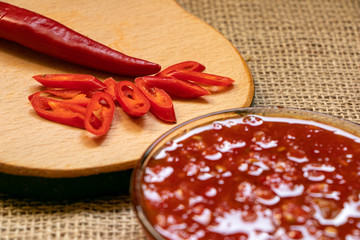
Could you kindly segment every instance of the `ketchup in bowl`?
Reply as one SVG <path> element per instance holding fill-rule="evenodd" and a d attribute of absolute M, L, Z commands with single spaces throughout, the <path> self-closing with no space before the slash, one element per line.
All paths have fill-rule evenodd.
<path fill-rule="evenodd" d="M 154 239 L 184 239 L 197 240 L 224 239 L 228 240 L 313 239 L 335 239 L 356 240 L 360 239 L 360 137 L 345 130 L 312 120 L 324 117 L 320 114 L 291 110 L 291 117 L 279 114 L 288 110 L 274 109 L 278 114 L 272 114 L 271 110 L 257 110 L 251 109 L 245 114 L 231 111 L 202 118 L 180 127 L 167 134 L 150 148 L 138 169 L 135 169 L 133 187 L 134 204 L 139 217 L 150 236 Z M 293 117 L 294 112 L 299 115 L 309 115 L 304 119 Z M 359 132 L 359 127 L 346 122 Z"/>

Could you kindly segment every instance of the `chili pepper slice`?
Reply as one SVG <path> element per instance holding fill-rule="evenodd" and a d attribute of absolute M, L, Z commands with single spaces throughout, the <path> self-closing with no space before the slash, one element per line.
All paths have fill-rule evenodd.
<path fill-rule="evenodd" d="M 67 89 L 49 89 L 42 92 L 44 92 L 49 93 L 55 96 L 60 97 L 64 99 L 71 99 L 82 93 L 82 91 L 81 90 Z"/>
<path fill-rule="evenodd" d="M 0 38 L 13 41 L 32 49 L 67 61 L 85 66 L 104 71 L 123 75 L 136 76 L 150 75 L 156 73 L 161 69 L 160 65 L 141 59 L 129 56 L 108 47 L 85 36 L 69 28 L 58 22 L 39 14 L 4 2 L 0 2 Z"/>
<path fill-rule="evenodd" d="M 149 100 L 151 105 L 150 110 L 155 116 L 164 121 L 167 122 L 175 123 L 176 122 L 176 118 L 173 103 L 169 95 L 163 90 L 159 88 L 154 87 L 150 87 L 142 77 L 139 77 L 135 79 L 135 83 L 141 91 L 148 99 Z"/>
<path fill-rule="evenodd" d="M 82 95 L 80 94 L 86 95 L 86 97 L 91 98 L 93 94 L 97 92 L 97 90 L 84 90 L 66 89 L 49 89 L 42 92 L 44 92 L 49 93 L 58 97 L 60 97 L 64 99 L 69 99 L 74 98 L 78 95 Z"/>
<path fill-rule="evenodd" d="M 227 77 L 211 74 L 201 72 L 191 71 L 177 71 L 173 73 L 172 72 L 172 76 L 182 80 L 186 80 L 195 82 L 205 84 L 216 86 L 226 86 L 230 85 L 235 81 L 232 79 Z"/>
<path fill-rule="evenodd" d="M 86 110 L 86 108 L 81 106 L 77 104 L 69 103 L 54 99 L 40 96 L 40 93 L 35 93 L 29 97 L 31 104 L 36 112 L 39 116 L 48 120 L 67 125 L 80 128 L 84 128 L 84 121 Z"/>
<path fill-rule="evenodd" d="M 55 88 L 61 88 L 81 90 L 100 90 L 106 88 L 106 85 L 102 82 L 93 76 L 89 75 L 81 74 L 42 74 L 44 75 L 39 75 L 33 76 L 33 78 L 44 86 L 46 87 Z"/>
<path fill-rule="evenodd" d="M 110 127 L 111 123 L 113 119 L 115 109 L 115 105 L 113 101 L 109 95 L 103 92 L 96 92 L 92 97 L 90 102 L 86 109 L 84 124 L 86 130 L 95 135 L 101 136 L 107 133 Z M 94 122 L 94 116 L 100 123 L 99 125 L 95 120 Z"/>
<path fill-rule="evenodd" d="M 81 106 L 87 107 L 91 100 L 92 99 L 86 96 L 88 95 L 81 93 L 70 99 L 68 99 L 62 100 L 65 102 L 77 104 Z"/>
<path fill-rule="evenodd" d="M 43 93 L 47 93 L 54 96 L 59 97 L 63 99 L 71 99 L 82 93 L 82 91 L 81 90 L 63 89 L 50 89 L 46 90 L 34 93 L 34 94 L 29 95 L 28 99 L 31 101 L 32 97 L 36 95 L 42 95 Z"/>
<path fill-rule="evenodd" d="M 168 67 L 156 74 L 156 76 L 163 77 L 168 77 L 172 75 L 175 71 L 194 71 L 201 72 L 205 70 L 205 66 L 195 61 L 184 61 L 170 66 Z"/>
<path fill-rule="evenodd" d="M 115 86 L 118 83 L 111 77 L 108 78 L 104 80 L 104 84 L 106 85 L 106 89 L 105 87 L 104 92 L 111 96 L 111 99 L 112 97 L 113 101 L 116 101 Z"/>
<path fill-rule="evenodd" d="M 94 93 L 91 91 L 85 91 L 66 89 L 58 89 L 54 90 L 48 89 L 50 90 L 46 90 L 43 92 L 49 93 L 58 97 L 64 98 L 63 99 L 63 101 L 66 102 L 77 104 L 86 107 L 90 103 L 91 97 Z"/>
<path fill-rule="evenodd" d="M 148 112 L 151 106 L 149 101 L 140 90 L 133 82 L 127 81 L 120 81 L 122 82 L 118 82 L 115 86 L 115 92 L 117 100 L 124 111 L 129 115 L 133 117 L 138 117 L 142 116 Z"/>
<path fill-rule="evenodd" d="M 93 93 L 90 91 L 73 90 L 69 89 L 48 89 L 50 90 L 45 90 L 31 95 L 27 98 L 31 101 L 32 97 L 37 94 L 39 95 L 48 93 L 48 94 L 61 98 L 62 101 L 65 102 L 77 104 L 86 107 L 90 102 L 90 98 Z"/>
<path fill-rule="evenodd" d="M 209 95 L 211 93 L 210 92 L 194 83 L 192 83 L 188 81 L 180 80 L 176 78 L 172 77 L 165 77 L 149 76 L 145 76 L 143 77 L 142 77 L 144 81 L 148 83 L 150 87 L 156 87 L 162 89 L 170 95 L 173 96 L 177 97 L 190 99 L 191 98 L 197 98 L 205 95 Z"/>

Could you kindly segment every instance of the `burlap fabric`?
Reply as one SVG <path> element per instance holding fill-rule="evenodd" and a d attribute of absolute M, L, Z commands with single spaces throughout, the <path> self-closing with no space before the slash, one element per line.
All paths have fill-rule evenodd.
<path fill-rule="evenodd" d="M 218 30 L 235 45 L 249 64 L 255 80 L 255 95 L 253 106 L 284 106 L 317 111 L 360 123 L 360 2 L 356 0 L 305 0 L 301 1 L 291 0 L 177 0 L 185 9 L 202 19 Z M 71 201 L 58 201 L 46 202 L 29 199 L 22 199 L 2 194 L 0 198 L 0 239 L 119 239 L 134 240 L 145 239 L 140 226 L 131 208 L 128 196 L 109 197 Z"/>

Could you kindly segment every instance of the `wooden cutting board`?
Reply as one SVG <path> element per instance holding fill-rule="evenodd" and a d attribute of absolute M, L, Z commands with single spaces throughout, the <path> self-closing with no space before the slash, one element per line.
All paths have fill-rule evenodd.
<path fill-rule="evenodd" d="M 150 113 L 139 119 L 130 118 L 118 107 L 109 133 L 104 137 L 95 137 L 84 130 L 62 125 L 45 120 L 36 115 L 27 98 L 31 94 L 41 89 L 40 85 L 30 77 L 34 75 L 49 73 L 78 73 L 91 74 L 102 80 L 111 76 L 118 80 L 127 78 L 93 70 L 68 63 L 36 52 L 9 41 L 0 40 L 0 69 L 1 73 L 0 104 L 0 173 L 51 178 L 67 178 L 93 175 L 101 173 L 108 173 L 133 168 L 148 146 L 162 134 L 176 125 L 161 122 Z M 172 64 L 187 60 L 195 60 L 207 66 L 206 72 L 227 76 L 237 80 L 232 87 L 221 89 L 211 89 L 211 95 L 194 100 L 174 100 L 178 124 L 200 115 L 224 109 L 250 106 L 253 97 L 254 89 L 252 76 L 239 52 L 218 32 L 208 25 L 184 10 L 173 0 L 76 0 L 14 0 L 10 3 L 34 11 L 56 20 L 73 29 L 93 39 L 131 56 L 145 59 L 158 63 L 164 68 Z"/>

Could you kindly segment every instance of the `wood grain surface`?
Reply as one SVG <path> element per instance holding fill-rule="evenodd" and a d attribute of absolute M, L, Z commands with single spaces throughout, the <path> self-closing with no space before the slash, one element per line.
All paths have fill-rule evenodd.
<path fill-rule="evenodd" d="M 84 130 L 62 125 L 45 120 L 36 115 L 26 97 L 42 88 L 32 79 L 33 75 L 49 73 L 78 73 L 91 74 L 102 80 L 111 76 L 117 80 L 130 79 L 125 77 L 97 71 L 65 62 L 36 52 L 9 41 L 0 40 L 0 83 L 0 172 L 24 176 L 36 176 L 54 178 L 85 176 L 128 169 L 133 167 L 149 145 L 162 134 L 176 125 L 195 117 L 218 110 L 250 106 L 253 97 L 254 85 L 250 71 L 236 48 L 216 30 L 184 10 L 173 0 L 94 0 L 90 1 L 86 0 L 15 0 L 10 3 L 39 13 L 58 21 L 71 28 L 91 38 L 126 54 L 158 63 L 164 68 L 179 61 L 192 60 L 199 61 L 207 67 L 206 72 L 232 77 L 235 81 L 233 86 L 221 89 L 211 88 L 211 95 L 194 100 L 173 99 L 178 122 L 174 124 L 165 124 L 150 113 L 141 118 L 135 119 L 129 117 L 118 107 L 109 133 L 103 137 L 95 137 Z"/>

